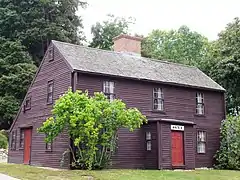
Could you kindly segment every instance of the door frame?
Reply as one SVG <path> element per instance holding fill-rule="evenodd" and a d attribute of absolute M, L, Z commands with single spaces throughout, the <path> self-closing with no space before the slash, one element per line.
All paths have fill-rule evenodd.
<path fill-rule="evenodd" d="M 171 148 L 171 163 L 172 169 L 185 169 L 185 164 L 186 166 L 185 161 L 185 135 L 184 131 L 172 130 L 171 131 L 171 139 L 170 137 L 171 141 L 170 140 Z M 179 166 L 173 166 L 172 163 L 172 132 L 178 132 L 182 133 L 182 139 L 183 143 L 182 141 L 183 149 L 182 147 L 183 151 L 182 149 L 183 153 L 183 165 Z"/>
<path fill-rule="evenodd" d="M 32 164 L 31 163 L 32 151 L 32 136 L 33 132 L 32 134 L 33 128 L 32 126 L 28 126 L 30 127 L 25 127 L 19 128 L 24 131 L 24 138 L 23 153 L 23 164 L 28 165 Z M 31 130 L 31 135 L 30 148 L 29 163 L 24 163 L 25 151 L 25 130 Z"/>

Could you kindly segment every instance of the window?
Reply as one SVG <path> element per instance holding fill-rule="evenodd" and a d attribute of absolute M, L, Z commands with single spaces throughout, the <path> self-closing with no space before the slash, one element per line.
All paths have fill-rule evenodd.
<path fill-rule="evenodd" d="M 24 146 L 24 129 L 20 129 L 20 137 L 19 148 L 23 148 Z"/>
<path fill-rule="evenodd" d="M 51 61 L 54 59 L 53 54 L 54 54 L 53 47 L 50 47 L 48 51 L 48 60 Z"/>
<path fill-rule="evenodd" d="M 151 132 L 146 132 L 146 147 L 147 151 L 151 151 L 151 144 L 152 146 L 151 141 Z"/>
<path fill-rule="evenodd" d="M 52 151 L 52 143 L 46 143 L 46 151 Z"/>
<path fill-rule="evenodd" d="M 17 131 L 15 130 L 13 130 L 11 134 L 11 140 L 10 144 L 11 150 L 16 150 L 16 135 Z"/>
<path fill-rule="evenodd" d="M 163 105 L 164 101 L 163 96 L 163 92 L 161 88 L 154 88 L 153 91 L 153 109 L 156 110 L 163 111 L 163 107 L 164 109 Z"/>
<path fill-rule="evenodd" d="M 203 93 L 196 93 L 196 114 L 203 115 L 204 113 L 204 100 Z"/>
<path fill-rule="evenodd" d="M 202 154 L 206 153 L 206 132 L 204 131 L 198 131 L 197 134 L 197 153 Z"/>
<path fill-rule="evenodd" d="M 52 104 L 53 102 L 53 84 L 54 86 L 53 81 L 49 81 L 48 83 L 47 92 L 47 102 L 48 104 Z"/>
<path fill-rule="evenodd" d="M 31 109 L 31 98 L 29 97 L 27 97 L 25 101 L 24 107 L 24 111 Z"/>
<path fill-rule="evenodd" d="M 104 81 L 103 84 L 103 91 L 104 93 L 110 101 L 113 101 L 115 98 L 114 90 L 115 86 L 115 83 L 111 81 Z"/>
<path fill-rule="evenodd" d="M 52 142 L 48 142 L 50 143 L 46 143 L 45 149 L 47 150 L 45 151 L 52 151 Z"/>

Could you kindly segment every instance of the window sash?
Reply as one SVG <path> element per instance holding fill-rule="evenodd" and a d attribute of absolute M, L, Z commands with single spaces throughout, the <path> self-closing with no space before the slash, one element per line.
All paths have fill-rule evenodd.
<path fill-rule="evenodd" d="M 206 132 L 204 131 L 198 131 L 197 137 L 197 141 L 200 142 L 206 142 Z"/>
<path fill-rule="evenodd" d="M 53 89 L 54 89 L 53 85 L 53 81 L 49 81 L 48 83 L 47 92 L 47 103 L 53 103 Z"/>
<path fill-rule="evenodd" d="M 196 93 L 196 114 L 200 114 L 200 115 L 204 114 L 204 100 L 203 93 Z"/>
<path fill-rule="evenodd" d="M 103 84 L 103 92 L 111 102 L 112 101 L 115 99 L 115 92 L 114 94 L 115 87 L 115 83 L 111 81 L 104 81 Z"/>
<path fill-rule="evenodd" d="M 204 131 L 198 131 L 197 134 L 197 152 L 200 153 L 206 153 L 206 132 Z"/>
<path fill-rule="evenodd" d="M 206 142 L 198 142 L 197 148 L 197 152 L 200 153 L 206 153 Z"/>
<path fill-rule="evenodd" d="M 12 130 L 11 139 L 11 150 L 15 150 L 16 148 L 16 135 L 17 131 L 15 129 L 13 132 Z"/>
<path fill-rule="evenodd" d="M 22 148 L 23 148 L 24 144 L 24 130 L 20 130 L 20 138 L 19 147 Z"/>
<path fill-rule="evenodd" d="M 146 147 L 147 151 L 151 151 L 152 147 L 152 145 L 151 141 L 147 141 L 146 145 L 148 146 Z"/>
<path fill-rule="evenodd" d="M 146 140 L 151 140 L 151 132 L 146 132 Z"/>
<path fill-rule="evenodd" d="M 164 108 L 164 103 L 163 92 L 161 88 L 154 88 L 153 91 L 153 108 L 154 110 L 158 110 L 162 111 Z"/>

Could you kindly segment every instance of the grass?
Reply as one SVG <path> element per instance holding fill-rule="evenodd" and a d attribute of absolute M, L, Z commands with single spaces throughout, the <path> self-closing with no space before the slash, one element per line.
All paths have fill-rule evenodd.
<path fill-rule="evenodd" d="M 92 176 L 94 180 L 227 180 L 240 180 L 240 171 L 216 170 L 206 170 L 184 171 L 170 171 L 148 170 L 113 170 L 91 171 L 84 171 L 76 170 L 72 171 L 68 170 L 51 170 L 34 167 L 30 166 L 22 165 L 9 164 L 1 163 L 0 166 L 0 173 L 6 174 L 11 176 L 17 178 L 24 180 L 86 180 L 90 179 L 86 176 Z"/>

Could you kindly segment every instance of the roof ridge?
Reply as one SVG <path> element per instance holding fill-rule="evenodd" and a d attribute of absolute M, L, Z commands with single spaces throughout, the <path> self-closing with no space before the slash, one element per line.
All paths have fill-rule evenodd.
<path fill-rule="evenodd" d="M 149 58 L 148 57 L 136 56 L 128 54 L 130 56 L 132 56 L 148 60 L 153 61 L 160 63 L 164 63 L 176 65 L 180 66 L 184 66 L 185 67 L 198 69 L 197 67 L 189 65 L 173 62 L 161 59 Z M 114 54 L 123 54 L 125 53 L 115 51 L 107 50 L 96 48 L 94 48 L 82 45 L 70 43 L 61 41 L 53 40 L 51 41 L 53 42 L 57 42 L 70 45 L 73 46 L 75 46 L 88 49 L 99 51 L 101 51 Z"/>

